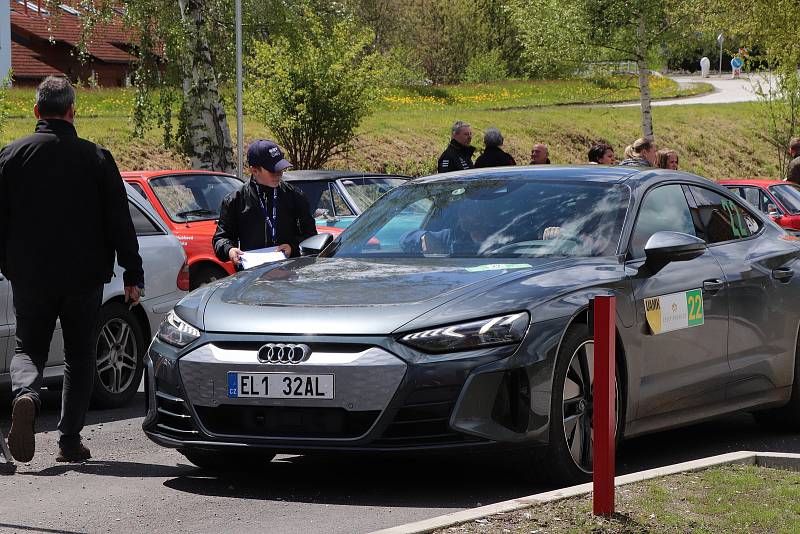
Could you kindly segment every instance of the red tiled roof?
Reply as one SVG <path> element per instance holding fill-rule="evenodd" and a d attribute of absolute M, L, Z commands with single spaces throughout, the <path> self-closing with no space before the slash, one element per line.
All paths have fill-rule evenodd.
<path fill-rule="evenodd" d="M 11 5 L 11 21 L 12 31 L 22 34 L 31 35 L 40 39 L 61 42 L 75 48 L 79 45 L 82 28 L 79 17 L 65 12 L 54 14 L 39 13 L 36 9 L 27 8 L 15 0 L 9 0 Z M 99 60 L 110 63 L 132 63 L 136 58 L 115 45 L 128 42 L 129 33 L 119 21 L 112 21 L 108 23 L 98 23 L 91 35 L 87 40 L 87 50 L 90 55 Z M 44 1 L 41 9 L 45 9 Z"/>
<path fill-rule="evenodd" d="M 11 45 L 12 65 L 14 76 L 18 78 L 41 77 L 52 75 L 64 75 L 61 71 L 39 60 L 39 56 L 33 51 L 17 43 L 12 41 Z"/>

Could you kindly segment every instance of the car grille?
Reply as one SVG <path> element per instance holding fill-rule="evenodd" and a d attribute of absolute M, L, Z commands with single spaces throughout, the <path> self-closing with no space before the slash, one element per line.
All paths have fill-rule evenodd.
<path fill-rule="evenodd" d="M 199 434 L 194 424 L 183 399 L 168 394 L 157 390 L 156 393 L 156 407 L 157 411 L 156 428 L 163 435 L 180 439 L 185 439 Z"/>
<path fill-rule="evenodd" d="M 256 437 L 304 438 L 356 438 L 367 432 L 379 415 L 381 411 L 348 411 L 342 408 L 290 407 L 272 406 L 245 406 L 222 405 L 215 407 L 195 406 L 196 411 L 204 427 L 213 433 L 221 435 L 242 435 Z"/>
<path fill-rule="evenodd" d="M 449 427 L 449 419 L 460 390 L 460 386 L 439 386 L 416 389 L 406 400 L 380 438 L 371 443 L 375 447 L 410 447 L 428 445 L 471 443 L 485 441 L 484 439 L 453 431 Z"/>

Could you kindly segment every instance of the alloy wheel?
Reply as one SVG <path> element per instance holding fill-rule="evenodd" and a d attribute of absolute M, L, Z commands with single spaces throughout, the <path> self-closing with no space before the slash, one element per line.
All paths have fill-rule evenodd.
<path fill-rule="evenodd" d="M 100 383 L 108 392 L 116 394 L 125 391 L 131 384 L 134 378 L 137 365 L 138 348 L 136 339 L 131 326 L 123 319 L 116 317 L 112 317 L 104 323 L 100 331 L 97 342 L 97 373 Z"/>
<path fill-rule="evenodd" d="M 575 465 L 584 472 L 592 473 L 593 443 L 593 416 L 594 346 L 593 341 L 589 340 L 579 345 L 571 357 L 565 378 L 563 393 L 563 425 L 566 442 Z M 615 383 L 615 410 L 614 419 L 616 422 L 619 409 L 619 386 Z"/>

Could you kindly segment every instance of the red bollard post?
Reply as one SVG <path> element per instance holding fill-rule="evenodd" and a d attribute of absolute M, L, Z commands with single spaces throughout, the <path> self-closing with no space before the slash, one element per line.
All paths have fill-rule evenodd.
<path fill-rule="evenodd" d="M 615 512 L 615 493 L 614 479 L 615 473 L 615 337 L 615 296 L 595 296 L 594 301 L 594 364 L 593 409 L 593 515 L 609 516 Z"/>

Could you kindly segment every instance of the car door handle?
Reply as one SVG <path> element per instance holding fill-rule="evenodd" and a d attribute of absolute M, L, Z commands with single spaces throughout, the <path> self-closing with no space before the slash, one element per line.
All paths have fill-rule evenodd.
<path fill-rule="evenodd" d="M 724 281 L 717 279 L 712 279 L 703 281 L 703 290 L 709 292 L 714 293 L 720 290 L 724 287 Z"/>
<path fill-rule="evenodd" d="M 783 268 L 779 268 L 773 269 L 772 274 L 773 278 L 782 282 L 787 282 L 793 277 L 794 273 L 793 269 L 787 268 Z"/>

